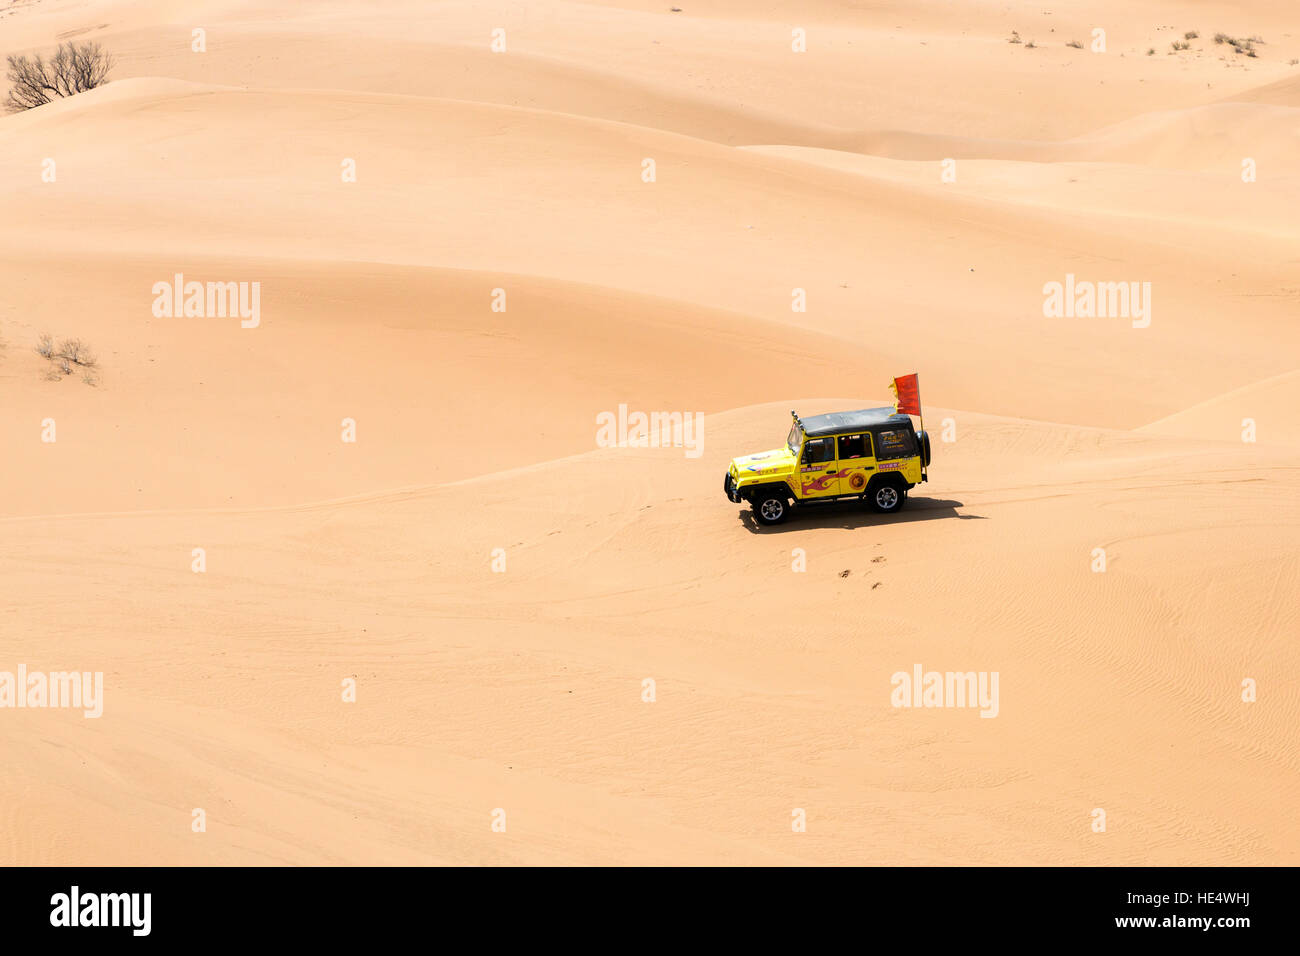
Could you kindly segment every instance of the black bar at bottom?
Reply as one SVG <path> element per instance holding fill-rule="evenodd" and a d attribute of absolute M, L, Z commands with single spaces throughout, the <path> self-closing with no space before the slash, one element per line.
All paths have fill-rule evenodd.
<path fill-rule="evenodd" d="M 0 870 L 0 914 L 7 944 L 21 941 L 140 944 L 196 940 L 211 944 L 284 939 L 298 947 L 399 940 L 415 933 L 470 931 L 474 938 L 497 941 L 520 934 L 533 942 L 615 941 L 608 933 L 658 937 L 671 930 L 772 944 L 846 932 L 859 940 L 880 934 L 913 936 L 929 944 L 946 940 L 976 942 L 1135 938 L 1146 943 L 1203 939 L 1219 945 L 1271 937 L 1291 921 L 1286 900 L 1297 876 L 1293 868 L 926 868 L 593 870 L 589 869 L 259 868 L 12 868 Z"/>

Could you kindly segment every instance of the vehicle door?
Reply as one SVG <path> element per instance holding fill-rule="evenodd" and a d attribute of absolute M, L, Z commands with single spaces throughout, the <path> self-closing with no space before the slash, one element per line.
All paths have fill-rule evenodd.
<path fill-rule="evenodd" d="M 809 438 L 805 439 L 799 465 L 798 475 L 800 483 L 800 498 L 805 499 L 830 498 L 839 494 L 840 482 L 836 460 L 836 440 L 834 436 L 818 438 Z"/>
<path fill-rule="evenodd" d="M 837 470 L 841 495 L 859 495 L 865 492 L 866 485 L 877 469 L 871 432 L 837 436 Z"/>

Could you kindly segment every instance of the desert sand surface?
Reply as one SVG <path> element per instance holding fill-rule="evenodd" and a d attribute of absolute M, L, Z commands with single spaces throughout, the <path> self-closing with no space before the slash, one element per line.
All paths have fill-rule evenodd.
<path fill-rule="evenodd" d="M 94 39 L 117 57 L 110 84 L 0 121 L 0 671 L 103 671 L 103 716 L 62 709 L 0 709 L 0 864 L 1300 864 L 1300 614 L 1300 11 L 1291 0 L 1066 0 L 1053 4 L 942 0 L 635 0 L 535 2 L 383 0 L 0 0 L 0 57 Z M 898 516 L 838 503 L 768 529 L 720 493 L 729 459 L 780 445 L 790 416 L 888 404 L 891 377 L 918 371 L 935 460 Z M 891 675 L 914 668 L 999 673 L 999 713 L 891 706 Z M 1044 285 L 1066 279 L 1150 283 L 1149 318 L 1045 316 Z M 702 447 L 600 447 L 596 417 L 619 409 L 703 413 Z M 154 315 L 155 282 L 260 282 L 260 318 Z M 42 333 L 89 343 L 97 367 L 65 376 L 35 350 Z M 1258 37 L 1253 58 L 1213 39 Z"/>

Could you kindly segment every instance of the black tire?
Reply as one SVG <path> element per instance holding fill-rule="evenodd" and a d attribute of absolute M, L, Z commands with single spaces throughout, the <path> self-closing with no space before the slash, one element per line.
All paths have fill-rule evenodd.
<path fill-rule="evenodd" d="M 882 481 L 869 486 L 864 498 L 868 506 L 877 513 L 888 514 L 896 513 L 902 509 L 906 500 L 906 488 L 902 483 L 890 481 Z"/>
<path fill-rule="evenodd" d="M 773 525 L 781 523 L 787 517 L 789 510 L 789 500 L 787 495 L 778 489 L 769 489 L 755 492 L 751 499 L 751 504 L 755 518 L 761 525 Z"/>
<path fill-rule="evenodd" d="M 928 467 L 931 462 L 931 444 L 927 431 L 918 431 L 916 435 L 918 451 L 923 466 Z"/>

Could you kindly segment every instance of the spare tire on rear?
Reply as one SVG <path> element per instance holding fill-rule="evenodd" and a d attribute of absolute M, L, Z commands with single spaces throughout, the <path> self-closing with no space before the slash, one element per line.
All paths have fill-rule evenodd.
<path fill-rule="evenodd" d="M 916 432 L 916 436 L 918 451 L 923 465 L 928 467 L 931 461 L 931 443 L 927 432 L 923 430 Z"/>

